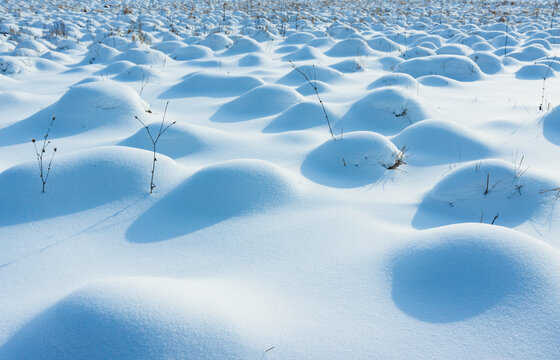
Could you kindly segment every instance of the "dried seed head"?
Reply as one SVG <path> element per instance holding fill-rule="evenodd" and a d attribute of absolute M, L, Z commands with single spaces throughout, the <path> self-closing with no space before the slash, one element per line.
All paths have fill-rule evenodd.
<path fill-rule="evenodd" d="M 35 143 L 37 141 L 35 140 L 37 139 L 33 138 L 32 137 L 31 142 Z"/>
<path fill-rule="evenodd" d="M 53 149 L 55 153 L 57 151 L 57 147 L 56 147 Z"/>

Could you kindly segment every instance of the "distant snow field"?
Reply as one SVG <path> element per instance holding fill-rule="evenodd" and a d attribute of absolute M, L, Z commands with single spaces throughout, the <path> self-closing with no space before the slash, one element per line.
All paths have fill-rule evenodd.
<path fill-rule="evenodd" d="M 311 360 L 386 359 L 560 359 L 560 14 L 559 0 L 332 1 L 302 0 L 291 1 L 69 0 L 3 0 L 0 7 L 0 360 L 127 359 Z"/>

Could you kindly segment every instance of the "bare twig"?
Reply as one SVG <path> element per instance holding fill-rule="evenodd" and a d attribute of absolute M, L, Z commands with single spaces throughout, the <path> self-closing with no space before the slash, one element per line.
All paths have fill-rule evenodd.
<path fill-rule="evenodd" d="M 54 115 L 43 138 L 43 143 L 40 151 L 37 147 L 36 140 L 35 138 L 31 139 L 35 149 L 37 159 L 40 172 L 40 176 L 42 184 L 42 193 L 46 192 L 45 191 L 45 186 L 47 182 L 50 173 L 53 160 L 55 155 L 57 151 L 56 147 L 53 148 L 53 152 L 49 162 L 46 169 L 44 167 L 44 157 L 47 147 L 51 144 L 50 140 L 48 140 L 49 134 L 52 128 L 55 119 Z"/>
<path fill-rule="evenodd" d="M 170 127 L 177 123 L 175 121 L 164 127 L 165 119 L 168 107 L 169 101 L 167 101 L 161 123 L 156 137 L 153 136 L 150 130 L 148 125 L 146 125 L 138 116 L 134 116 L 142 125 L 146 130 L 152 143 L 153 147 L 153 157 L 151 174 L 150 189 L 150 194 L 153 193 L 153 189 L 157 186 L 154 183 L 155 166 L 156 164 L 157 158 L 156 156 L 157 152 L 156 150 L 157 144 L 162 134 L 166 132 Z"/>
<path fill-rule="evenodd" d="M 545 94 L 546 81 L 551 71 L 552 65 L 555 60 L 556 60 L 557 56 L 556 54 L 553 59 L 549 61 L 547 72 L 543 78 L 543 85 L 542 89 L 541 102 L 539 106 L 539 111 L 543 111 L 544 108 Z"/>
<path fill-rule="evenodd" d="M 487 195 L 489 192 L 489 172 L 487 175 L 486 184 L 486 188 L 484 193 L 483 194 L 483 195 Z"/>
<path fill-rule="evenodd" d="M 291 61 L 289 61 L 293 69 L 294 69 L 302 75 L 312 88 L 313 89 L 318 100 L 321 106 L 332 138 L 336 141 L 336 139 L 333 132 L 331 123 L 327 113 L 326 109 L 322 100 L 319 94 L 318 89 L 316 85 L 316 78 L 314 84 L 311 80 L 305 72 L 304 72 Z M 315 67 L 313 64 L 313 69 L 315 69 Z"/>

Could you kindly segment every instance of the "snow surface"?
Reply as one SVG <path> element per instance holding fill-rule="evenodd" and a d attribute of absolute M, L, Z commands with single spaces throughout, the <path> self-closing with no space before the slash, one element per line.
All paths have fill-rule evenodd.
<path fill-rule="evenodd" d="M 560 191 L 560 79 L 560 22 L 554 1 L 345 1 L 181 1 L 173 0 L 77 1 L 3 0 L 0 9 L 0 360 L 29 359 L 511 359 L 560 359 L 560 214 L 557 209 Z M 44 194 L 37 158 L 48 130 L 43 158 Z"/>

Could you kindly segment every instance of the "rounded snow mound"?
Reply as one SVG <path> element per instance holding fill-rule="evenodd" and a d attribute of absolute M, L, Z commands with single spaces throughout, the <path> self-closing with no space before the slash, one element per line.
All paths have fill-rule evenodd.
<path fill-rule="evenodd" d="M 133 65 L 112 78 L 112 80 L 125 82 L 142 81 L 146 84 L 151 82 L 158 81 L 162 79 L 162 74 L 160 70 L 155 69 L 151 66 L 143 65 Z"/>
<path fill-rule="evenodd" d="M 303 97 L 294 90 L 286 86 L 280 85 L 264 85 L 251 89 L 239 97 L 221 106 L 216 113 L 214 113 L 210 119 L 217 122 L 231 122 L 247 120 L 273 115 L 284 111 L 298 102 L 302 101 Z"/>
<path fill-rule="evenodd" d="M 442 87 L 455 86 L 459 84 L 458 82 L 452 79 L 438 75 L 428 75 L 417 78 L 417 81 L 421 84 L 425 86 L 438 87 Z"/>
<path fill-rule="evenodd" d="M 295 51 L 282 57 L 282 61 L 293 61 L 314 60 L 324 58 L 323 53 L 313 47 L 307 46 L 303 46 L 302 48 Z"/>
<path fill-rule="evenodd" d="M 557 187 L 558 181 L 527 169 L 520 158 L 520 163 L 514 164 L 500 160 L 491 159 L 487 160 L 469 162 L 456 168 L 446 175 L 430 190 L 421 203 L 413 220 L 413 225 L 417 228 L 425 228 L 463 222 L 480 222 L 489 223 L 493 222 L 498 225 L 514 227 L 523 223 L 537 214 L 544 201 L 555 196 L 553 192 L 541 193 L 541 191 Z"/>
<path fill-rule="evenodd" d="M 435 51 L 429 48 L 422 46 L 416 46 L 406 50 L 401 56 L 404 59 L 412 59 L 431 56 L 436 56 L 436 55 Z"/>
<path fill-rule="evenodd" d="M 300 46 L 292 45 L 286 45 L 280 47 L 275 50 L 275 53 L 282 54 L 284 54 L 294 52 L 300 49 Z"/>
<path fill-rule="evenodd" d="M 225 97 L 238 96 L 253 88 L 260 86 L 265 85 L 264 81 L 257 77 L 249 75 L 230 75 L 223 73 L 196 72 L 188 75 L 182 82 L 175 85 L 161 94 L 160 98 L 169 99 L 185 97 L 203 96 L 212 97 Z"/>
<path fill-rule="evenodd" d="M 399 132 L 408 126 L 414 123 L 431 117 L 430 114 L 429 106 L 425 105 L 422 99 L 407 91 L 396 87 L 387 87 L 374 90 L 360 100 L 356 101 L 340 121 L 335 124 L 337 134 L 342 129 L 345 131 L 359 131 L 366 130 L 378 132 L 388 136 Z"/>
<path fill-rule="evenodd" d="M 291 107 L 275 118 L 272 121 L 268 126 L 263 129 L 263 133 L 274 133 L 307 129 L 318 126 L 327 125 L 325 114 L 321 105 L 315 101 L 303 101 Z M 324 105 L 328 116 L 331 123 L 335 122 L 338 118 L 337 114 L 330 109 L 329 105 L 325 104 Z"/>
<path fill-rule="evenodd" d="M 214 51 L 219 51 L 230 47 L 234 43 L 230 38 L 223 34 L 218 33 L 214 33 L 199 41 L 198 45 L 206 46 L 207 47 Z"/>
<path fill-rule="evenodd" d="M 346 133 L 336 140 L 330 139 L 312 151 L 306 158 L 302 164 L 301 171 L 304 176 L 317 183 L 328 186 L 340 188 L 353 188 L 375 183 L 385 175 L 396 163 L 400 151 L 386 138 L 376 132 L 356 132 Z"/>
<path fill-rule="evenodd" d="M 315 35 L 312 34 L 308 32 L 297 32 L 289 35 L 283 42 L 283 44 L 305 44 L 312 40 L 316 39 Z"/>
<path fill-rule="evenodd" d="M 311 80 L 311 82 L 306 82 L 295 89 L 299 93 L 305 96 L 311 95 L 315 95 L 315 91 L 316 89 L 319 94 L 326 92 L 334 91 L 333 90 L 333 88 L 328 84 L 321 81 L 316 80 L 318 81 Z"/>
<path fill-rule="evenodd" d="M 311 81 L 315 81 L 317 80 L 329 84 L 343 77 L 343 74 L 339 71 L 326 66 L 314 65 L 302 65 L 295 68 L 276 82 L 279 84 L 297 86 L 301 85 L 307 82 L 306 77 Z"/>
<path fill-rule="evenodd" d="M 400 52 L 401 50 L 400 46 L 398 44 L 391 40 L 383 36 L 379 36 L 381 37 L 376 37 L 371 39 L 367 41 L 368 45 L 374 50 L 380 51 L 386 53 Z"/>
<path fill-rule="evenodd" d="M 471 53 L 472 53 L 472 49 L 469 47 L 465 45 L 459 44 L 449 44 L 441 47 L 436 50 L 436 54 L 441 55 L 461 55 L 466 56 Z"/>
<path fill-rule="evenodd" d="M 381 66 L 383 70 L 393 72 L 397 65 L 402 62 L 405 61 L 401 58 L 396 56 L 384 56 L 386 57 L 382 57 L 377 60 Z"/>
<path fill-rule="evenodd" d="M 113 48 L 100 43 L 93 43 L 89 48 L 81 64 L 92 64 L 96 63 L 107 64 L 114 62 L 117 57 L 123 53 Z"/>
<path fill-rule="evenodd" d="M 149 192 L 152 163 L 152 153 L 148 151 L 118 146 L 110 146 L 65 155 L 60 148 L 54 158 L 45 188 L 45 193 L 42 193 L 42 185 L 36 160 L 9 168 L 0 174 L 0 187 L 11 190 L 0 193 L 0 200 L 3 206 L 0 212 L 0 225 L 9 225 L 34 221 L 75 213 L 127 198 L 143 196 Z M 155 175 L 156 192 L 167 191 L 177 182 L 175 177 L 183 173 L 182 167 L 166 156 L 159 155 Z M 48 146 L 44 162 L 50 161 L 52 152 Z"/>
<path fill-rule="evenodd" d="M 540 45 L 529 45 L 531 46 L 524 47 L 516 51 L 507 54 L 510 57 L 512 57 L 520 61 L 528 62 L 529 61 L 534 61 L 538 59 L 545 58 L 547 57 L 547 51 Z"/>
<path fill-rule="evenodd" d="M 546 139 L 555 144 L 560 146 L 560 106 L 556 106 L 553 110 L 547 113 L 542 117 L 543 129 L 543 133 Z"/>
<path fill-rule="evenodd" d="M 428 75 L 438 75 L 450 78 L 459 81 L 476 81 L 482 78 L 481 71 L 477 64 L 468 57 L 453 55 L 439 55 L 435 56 L 430 56 L 408 60 L 398 64 L 395 68 L 395 72 L 407 73 L 416 78 Z"/>
<path fill-rule="evenodd" d="M 553 292 L 558 291 L 553 273 L 557 271 L 558 255 L 556 251 L 538 240 L 509 229 L 481 224 L 465 224 L 449 226 L 424 232 L 419 235 L 412 246 L 408 246 L 394 254 L 390 265 L 391 273 L 392 298 L 396 306 L 407 315 L 422 321 L 432 323 L 445 323 L 463 321 L 480 315 L 496 312 L 499 317 L 510 316 L 515 318 L 527 312 L 527 303 L 533 304 L 530 311 L 535 311 L 545 318 L 556 312 L 546 300 Z"/>
<path fill-rule="evenodd" d="M 157 152 L 175 159 L 192 154 L 201 152 L 216 146 L 218 142 L 224 142 L 225 140 L 211 130 L 205 127 L 190 124 L 176 123 L 165 131 L 157 145 Z M 141 128 L 138 132 L 124 140 L 118 145 L 144 149 L 152 152 L 153 146 L 145 128 Z M 161 125 L 160 120 L 148 125 L 151 134 L 157 134 Z"/>
<path fill-rule="evenodd" d="M 213 51 L 209 48 L 205 46 L 199 45 L 189 45 L 187 46 L 178 47 L 169 55 L 172 59 L 180 61 L 185 61 L 204 58 L 209 58 L 213 56 Z"/>
<path fill-rule="evenodd" d="M 469 55 L 469 58 L 475 62 L 484 73 L 489 74 L 496 74 L 504 69 L 502 60 L 497 56 L 487 52 L 477 51 Z"/>
<path fill-rule="evenodd" d="M 399 148 L 406 146 L 412 155 L 408 158 L 407 162 L 413 165 L 432 165 L 467 161 L 489 157 L 494 152 L 490 144 L 479 134 L 459 124 L 441 120 L 423 120 L 407 127 L 403 131 L 392 138 L 393 143 Z"/>
<path fill-rule="evenodd" d="M 238 66 L 242 67 L 246 67 L 269 66 L 272 64 L 272 60 L 267 56 L 263 54 L 257 53 L 253 53 L 255 54 L 248 54 L 242 57 L 238 62 Z"/>
<path fill-rule="evenodd" d="M 328 37 L 319 37 L 310 41 L 305 45 L 310 46 L 317 48 L 331 48 L 335 43 L 335 42 L 332 38 Z"/>
<path fill-rule="evenodd" d="M 249 338 L 256 321 L 255 316 L 268 307 L 257 300 L 258 292 L 244 284 L 233 284 L 220 279 L 196 279 L 180 280 L 161 278 L 138 277 L 134 278 L 109 278 L 90 283 L 74 291 L 37 316 L 16 333 L 0 350 L 0 358 L 21 359 L 39 358 L 48 360 L 61 359 L 101 359 L 106 358 L 131 359 L 222 359 L 227 360 L 257 358 L 260 352 Z"/>
<path fill-rule="evenodd" d="M 118 61 L 111 64 L 110 64 L 101 70 L 94 72 L 94 75 L 115 75 L 121 73 L 126 70 L 136 65 L 129 61 Z"/>
<path fill-rule="evenodd" d="M 58 137 L 74 135 L 88 131 L 98 129 L 113 131 L 112 137 L 119 131 L 138 128 L 138 123 L 133 116 L 145 114 L 142 101 L 136 92 L 129 87 L 113 81 L 93 81 L 73 86 L 55 103 L 27 118 L 0 130 L 0 142 L 6 145 L 28 142 L 31 138 L 43 136 L 53 116 L 56 116 L 50 135 L 50 139 Z"/>
<path fill-rule="evenodd" d="M 521 67 L 515 74 L 517 79 L 530 80 L 541 80 L 545 78 L 555 77 L 555 73 L 553 69 L 549 66 L 544 64 L 529 64 Z"/>
<path fill-rule="evenodd" d="M 351 73 L 362 72 L 366 71 L 366 66 L 365 62 L 362 61 L 357 59 L 347 59 L 340 62 L 330 65 L 330 67 L 343 73 Z"/>
<path fill-rule="evenodd" d="M 271 208 L 288 205 L 292 202 L 297 195 L 294 185 L 296 181 L 285 171 L 270 163 L 260 160 L 232 160 L 204 168 L 185 180 L 159 202 L 140 217 L 129 229 L 126 236 L 132 242 L 144 242 L 161 241 L 184 235 L 205 228 L 234 217 L 261 212 Z"/>
<path fill-rule="evenodd" d="M 118 56 L 115 60 L 118 61 L 129 61 L 135 64 L 140 65 L 160 65 L 164 64 L 168 60 L 170 60 L 168 56 L 161 52 L 156 50 L 150 49 L 141 49 L 133 48 L 135 49 L 130 49 Z"/>
<path fill-rule="evenodd" d="M 372 82 L 367 86 L 367 90 L 372 90 L 384 87 L 388 87 L 391 86 L 396 87 L 400 87 L 404 88 L 408 90 L 415 91 L 418 89 L 419 85 L 418 81 L 410 75 L 403 73 L 393 73 L 384 75 Z"/>
<path fill-rule="evenodd" d="M 332 57 L 347 57 L 372 56 L 378 54 L 370 48 L 367 42 L 361 39 L 352 38 L 348 39 L 342 40 L 334 45 L 332 48 L 325 52 L 325 55 Z"/>
<path fill-rule="evenodd" d="M 154 50 L 155 49 L 169 55 L 170 54 L 178 48 L 186 46 L 185 45 L 185 43 L 181 41 L 177 40 L 171 40 L 169 41 L 164 41 L 154 46 Z"/>
<path fill-rule="evenodd" d="M 235 41 L 232 46 L 227 49 L 223 54 L 224 56 L 236 55 L 259 52 L 264 52 L 263 48 L 255 39 L 243 37 Z"/>

